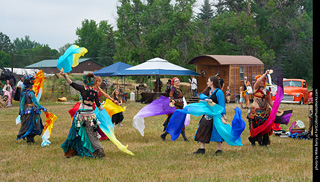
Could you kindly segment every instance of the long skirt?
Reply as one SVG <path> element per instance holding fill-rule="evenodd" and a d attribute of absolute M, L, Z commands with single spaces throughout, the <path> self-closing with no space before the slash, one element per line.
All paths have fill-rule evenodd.
<path fill-rule="evenodd" d="M 122 112 L 112 115 L 112 123 L 116 125 L 121 122 L 122 122 L 124 118 L 123 113 L 124 112 Z"/>
<path fill-rule="evenodd" d="M 98 130 L 96 124 L 92 125 L 91 121 L 96 121 L 96 118 L 93 111 L 85 112 L 87 111 L 82 111 L 79 109 L 75 115 L 73 119 L 72 125 L 69 132 L 68 136 L 66 140 L 61 146 L 64 151 L 67 158 L 71 157 L 75 155 L 78 155 L 82 157 L 86 156 L 89 157 L 104 157 L 105 155 L 98 137 Z"/>
<path fill-rule="evenodd" d="M 19 101 L 21 92 L 21 89 L 19 88 L 17 88 L 15 94 L 14 95 L 14 99 L 15 101 Z"/>
<path fill-rule="evenodd" d="M 201 119 L 199 123 L 199 126 L 195 136 L 195 141 L 197 141 L 203 143 L 210 143 L 210 141 L 213 142 L 222 142 L 224 141 L 222 137 L 221 137 L 213 124 L 213 119 L 204 115 Z"/>
<path fill-rule="evenodd" d="M 38 112 L 32 107 L 26 107 L 23 112 L 21 116 L 21 126 L 19 132 L 17 136 L 17 140 L 22 139 L 24 139 L 30 137 L 32 138 L 37 135 L 41 135 L 44 127 L 42 123 L 42 120 L 40 116 L 40 112 Z"/>
<path fill-rule="evenodd" d="M 12 106 L 12 92 L 6 91 L 5 90 L 4 95 L 7 95 L 8 97 L 8 106 Z"/>
<path fill-rule="evenodd" d="M 261 110 L 263 109 L 256 109 L 252 107 L 251 107 L 247 116 L 247 118 L 249 122 L 249 129 L 250 135 L 249 140 L 252 144 L 256 142 L 257 140 L 260 145 L 266 145 L 270 144 L 269 134 L 270 136 L 273 132 L 273 130 L 271 130 L 267 133 L 262 135 L 260 132 L 256 137 L 252 137 L 251 133 L 258 127 L 267 121 L 270 115 L 271 111 L 272 110 L 267 109 Z"/>

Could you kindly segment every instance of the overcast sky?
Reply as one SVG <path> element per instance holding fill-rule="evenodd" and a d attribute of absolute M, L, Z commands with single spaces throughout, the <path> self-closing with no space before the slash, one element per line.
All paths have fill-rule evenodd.
<path fill-rule="evenodd" d="M 77 38 L 75 33 L 77 28 L 81 26 L 81 22 L 85 19 L 94 19 L 97 23 L 103 20 L 108 20 L 115 28 L 116 26 L 117 10 L 118 0 L 41 0 L 0 0 L 0 31 L 9 36 L 11 41 L 17 38 L 20 38 L 29 35 L 31 40 L 33 40 L 42 44 L 48 44 L 52 49 L 57 49 L 68 43 L 73 43 Z M 194 8 L 195 11 L 198 11 L 199 7 L 203 4 L 203 0 L 198 0 Z"/>

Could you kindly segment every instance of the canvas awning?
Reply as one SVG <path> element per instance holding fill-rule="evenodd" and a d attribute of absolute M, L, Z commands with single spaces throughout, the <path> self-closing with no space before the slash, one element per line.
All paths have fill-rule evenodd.
<path fill-rule="evenodd" d="M 122 62 L 118 62 L 103 68 L 93 73 L 94 75 L 99 76 L 114 76 L 113 73 L 121 71 L 128 68 L 132 67 L 132 66 Z"/>
<path fill-rule="evenodd" d="M 173 64 L 166 60 L 156 57 L 138 65 L 131 67 L 121 71 L 116 72 L 112 75 L 117 76 L 123 76 L 142 75 L 202 75 L 198 73 L 187 69 L 177 65 Z"/>

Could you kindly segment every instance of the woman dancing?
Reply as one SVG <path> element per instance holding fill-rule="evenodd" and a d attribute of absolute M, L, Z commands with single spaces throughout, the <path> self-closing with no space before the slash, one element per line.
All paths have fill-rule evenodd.
<path fill-rule="evenodd" d="M 258 141 L 259 144 L 262 145 L 266 146 L 270 144 L 269 134 L 270 135 L 272 134 L 272 130 L 264 134 L 260 133 L 257 136 L 253 137 L 252 134 L 253 130 L 261 125 L 267 121 L 270 115 L 271 111 L 270 107 L 269 106 L 273 107 L 273 103 L 272 101 L 270 92 L 266 89 L 267 74 L 269 74 L 269 70 L 268 70 L 262 75 L 257 75 L 255 78 L 254 90 L 253 94 L 254 98 L 253 101 L 252 106 L 249 111 L 247 117 L 249 124 L 250 137 L 248 138 L 251 143 L 252 146 L 255 146 L 255 142 Z"/>
<path fill-rule="evenodd" d="M 20 104 L 19 113 L 21 120 L 21 127 L 17 136 L 17 140 L 23 138 L 23 139 L 27 138 L 27 143 L 34 143 L 34 137 L 37 135 L 41 135 L 44 127 L 42 123 L 42 120 L 40 116 L 41 112 L 41 110 L 46 111 L 47 111 L 37 100 L 35 96 L 35 92 L 32 89 L 34 77 L 28 77 L 24 80 L 23 85 L 24 83 L 24 88 L 21 92 L 20 99 Z"/>
<path fill-rule="evenodd" d="M 96 76 L 95 79 L 94 83 L 94 87 L 93 87 L 97 92 L 99 101 L 101 102 L 101 96 L 105 96 L 104 97 L 111 100 L 112 102 L 117 103 L 117 101 L 115 100 L 106 93 L 100 88 L 100 86 L 102 82 L 102 80 L 100 76 Z M 98 125 L 98 132 L 101 137 L 100 136 L 99 140 L 107 140 L 108 138 L 105 134 L 105 132 L 104 134 Z"/>
<path fill-rule="evenodd" d="M 83 77 L 83 81 L 85 86 L 74 83 L 62 70 L 60 73 L 67 81 L 72 87 L 79 91 L 82 97 L 82 102 L 80 106 L 73 119 L 72 125 L 69 132 L 68 136 L 65 142 L 61 146 L 63 149 L 67 158 L 77 155 L 81 156 L 96 157 L 100 158 L 105 157 L 105 154 L 102 147 L 98 137 L 99 136 L 97 126 L 99 124 L 97 120 L 92 107 L 94 102 L 99 109 L 100 110 L 104 110 L 99 101 L 97 92 L 93 89 L 94 79 L 94 74 L 90 73 Z"/>
<path fill-rule="evenodd" d="M 171 85 L 173 86 L 169 94 L 170 100 L 170 101 L 176 108 L 177 109 L 183 109 L 184 105 L 183 98 L 182 90 L 179 88 L 180 84 L 180 79 L 176 77 L 175 76 L 172 80 L 171 78 Z M 160 136 L 162 140 L 165 140 L 166 136 L 168 133 L 166 130 L 167 127 L 171 117 L 172 117 L 172 114 L 168 114 L 168 117 L 164 123 L 163 122 L 164 130 L 165 132 Z M 185 126 L 183 126 L 182 131 L 181 133 L 184 139 L 184 141 L 188 141 L 188 140 L 185 134 Z"/>
<path fill-rule="evenodd" d="M 222 142 L 224 141 L 217 131 L 217 130 L 213 124 L 214 120 L 209 116 L 205 115 L 204 114 L 199 123 L 199 126 L 197 132 L 195 136 L 195 141 L 201 142 L 200 143 L 200 148 L 193 154 L 205 154 L 205 145 L 206 143 L 210 143 L 210 141 L 215 142 L 217 142 L 217 152 L 216 150 L 215 155 L 222 154 Z M 209 76 L 207 83 L 207 88 L 201 93 L 209 97 L 209 98 L 203 99 L 209 103 L 213 102 L 219 105 L 224 108 L 223 112 L 221 113 L 223 118 L 223 119 L 227 120 L 226 116 L 225 101 L 224 95 L 222 89 L 221 91 L 220 86 L 219 79 L 215 76 L 211 76 L 210 78 Z M 203 98 L 200 96 L 201 101 Z"/>

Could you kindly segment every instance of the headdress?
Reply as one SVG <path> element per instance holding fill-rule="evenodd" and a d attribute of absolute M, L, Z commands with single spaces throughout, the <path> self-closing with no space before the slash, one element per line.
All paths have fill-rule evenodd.
<path fill-rule="evenodd" d="M 23 83 L 25 88 L 29 88 L 33 86 L 35 78 L 31 76 L 26 76 Z"/>
<path fill-rule="evenodd" d="M 95 79 L 92 77 L 83 76 L 83 81 L 86 85 L 90 86 L 94 84 Z"/>
<path fill-rule="evenodd" d="M 174 82 L 176 79 L 180 79 L 178 80 L 181 81 L 181 79 L 177 77 L 175 77 L 171 79 L 171 85 L 174 86 Z"/>

